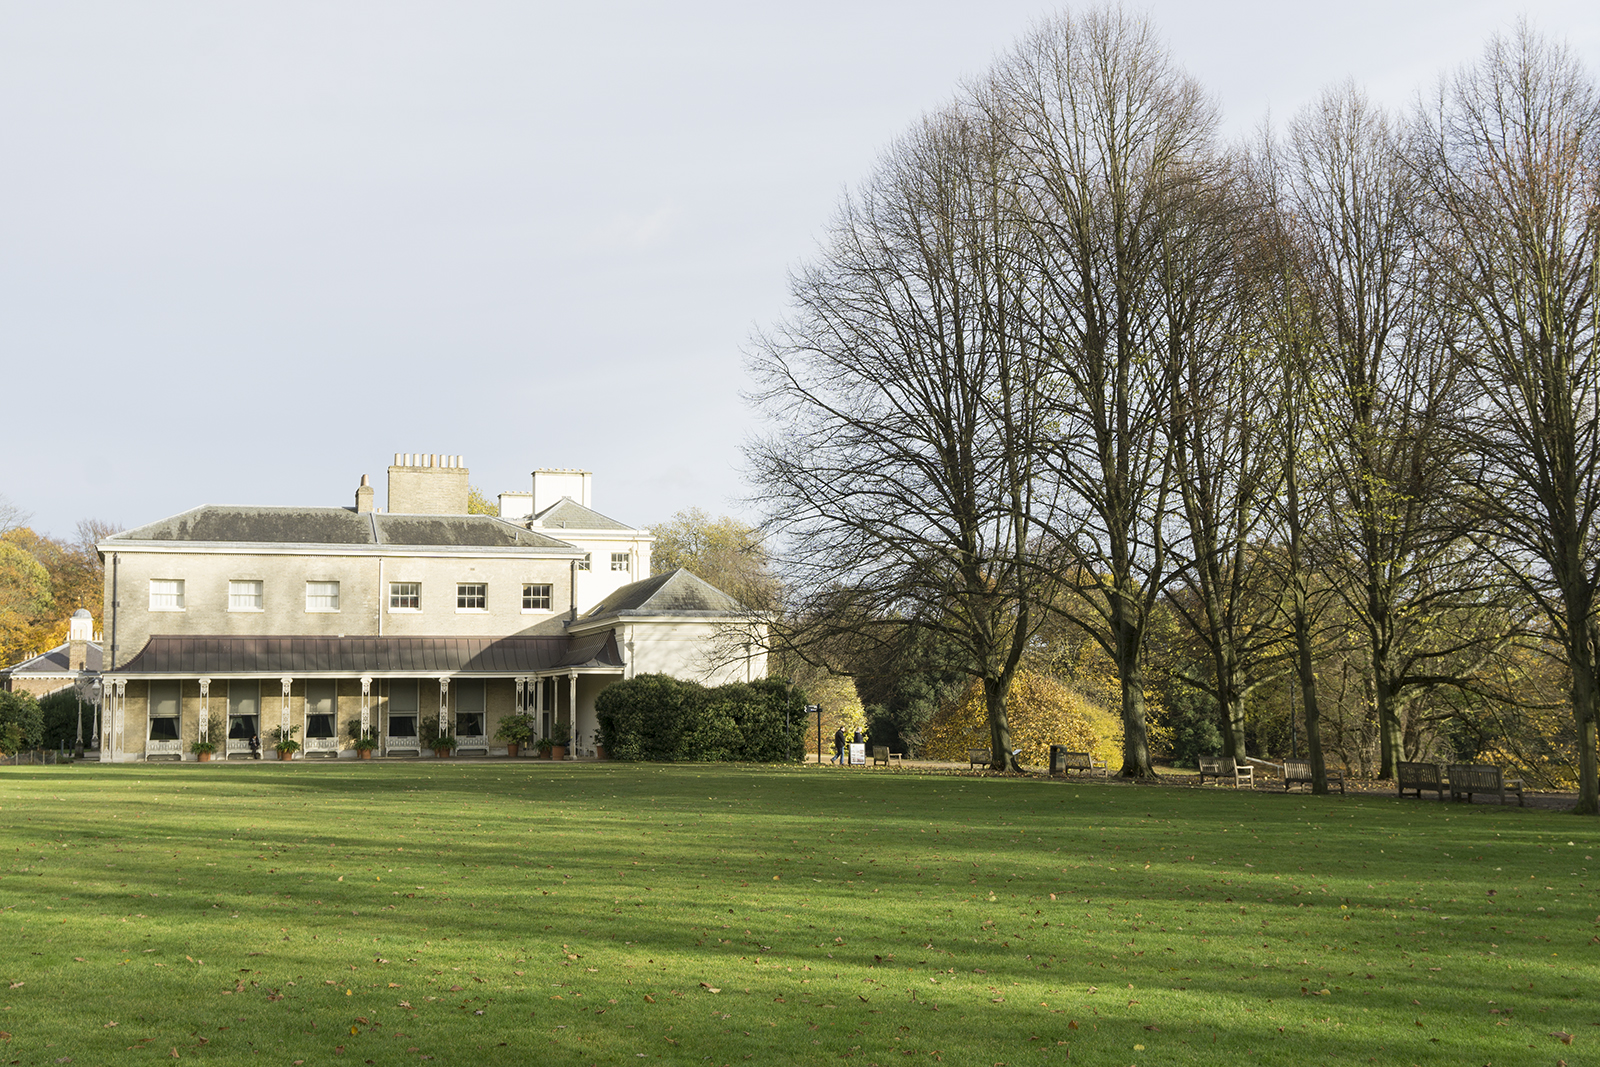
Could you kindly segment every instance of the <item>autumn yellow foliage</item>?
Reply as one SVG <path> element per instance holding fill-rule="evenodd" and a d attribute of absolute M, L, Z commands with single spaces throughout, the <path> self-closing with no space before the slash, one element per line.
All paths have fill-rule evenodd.
<path fill-rule="evenodd" d="M 1088 751 L 1109 760 L 1120 761 L 1122 740 L 1120 718 L 1073 688 L 1046 674 L 1021 670 L 1015 679 L 1005 708 L 1014 746 L 1020 749 L 1019 761 L 1026 766 L 1048 766 L 1049 747 L 1054 744 L 1067 746 L 1076 751 Z M 925 733 L 924 753 L 931 759 L 966 761 L 969 749 L 990 746 L 990 733 L 981 682 L 974 682 L 959 700 L 943 708 L 931 721 Z"/>

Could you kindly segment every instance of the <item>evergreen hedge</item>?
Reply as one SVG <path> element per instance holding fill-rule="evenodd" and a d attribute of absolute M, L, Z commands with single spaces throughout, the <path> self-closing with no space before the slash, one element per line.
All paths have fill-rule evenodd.
<path fill-rule="evenodd" d="M 606 688 L 595 701 L 601 741 L 611 758 L 626 761 L 672 762 L 707 761 L 780 762 L 804 753 L 804 695 L 773 679 L 709 687 L 661 674 L 641 675 Z"/>

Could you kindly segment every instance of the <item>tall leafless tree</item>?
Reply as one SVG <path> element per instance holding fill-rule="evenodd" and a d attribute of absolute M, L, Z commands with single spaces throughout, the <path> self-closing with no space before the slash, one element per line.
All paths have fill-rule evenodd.
<path fill-rule="evenodd" d="M 1274 278 L 1261 268 L 1269 262 L 1261 254 L 1269 235 L 1257 231 L 1262 213 L 1237 196 L 1230 228 L 1236 243 L 1234 281 L 1219 292 L 1196 343 L 1185 346 L 1178 372 L 1172 438 L 1176 477 L 1188 536 L 1175 543 L 1176 573 L 1188 595 L 1171 597 L 1171 604 L 1210 655 L 1210 673 L 1184 679 L 1211 695 L 1217 704 L 1226 754 L 1242 759 L 1246 754 L 1246 702 L 1252 690 L 1275 677 L 1269 662 L 1282 657 L 1272 625 L 1275 564 L 1271 548 L 1277 517 L 1272 507 L 1284 480 L 1284 431 L 1279 368 L 1269 326 Z"/>
<path fill-rule="evenodd" d="M 1171 436 L 1179 372 L 1194 348 L 1208 344 L 1231 248 L 1212 211 L 1219 179 L 1212 143 L 1218 115 L 1210 98 L 1172 62 L 1150 23 L 1116 8 L 1102 8 L 1044 23 L 996 68 L 983 102 L 1015 159 L 1014 196 L 1038 288 L 1024 309 L 1041 342 L 1058 430 L 1048 454 L 1067 506 L 1053 530 L 1078 595 L 1060 601 L 1069 618 L 1104 648 L 1118 667 L 1125 741 L 1123 776 L 1151 776 L 1143 657 L 1150 612 L 1170 578 L 1169 539 L 1181 525 Z"/>
<path fill-rule="evenodd" d="M 1444 440 L 1443 428 L 1461 400 L 1460 364 L 1444 341 L 1439 304 L 1430 290 L 1437 276 L 1420 236 L 1420 181 L 1405 156 L 1402 132 L 1385 114 L 1348 85 L 1330 91 L 1292 122 L 1285 151 L 1284 209 L 1291 219 L 1302 289 L 1312 302 L 1309 411 L 1329 481 L 1323 524 L 1331 541 L 1320 561 L 1361 626 L 1370 661 L 1380 743 L 1380 775 L 1388 778 L 1405 754 L 1402 709 L 1416 692 L 1456 677 L 1483 640 L 1482 630 L 1441 628 L 1439 620 L 1482 604 L 1487 597 L 1481 571 L 1466 564 L 1466 524 L 1450 502 L 1459 467 Z"/>
<path fill-rule="evenodd" d="M 788 636 L 802 653 L 844 647 L 881 631 L 897 639 L 909 623 L 938 636 L 966 673 L 982 681 L 990 721 L 993 767 L 1016 767 L 1004 702 L 1036 621 L 1037 585 L 1054 581 L 1049 569 L 1035 566 L 1035 516 L 1051 502 L 1040 498 L 1037 347 L 1017 309 L 1025 272 L 1008 212 L 1001 210 L 1010 159 L 980 115 L 954 107 L 931 117 L 893 149 L 866 188 L 845 204 L 819 260 L 792 280 L 794 312 L 777 332 L 758 338 L 750 362 L 770 431 L 746 452 L 779 547 L 778 564 L 790 591 Z"/>
<path fill-rule="evenodd" d="M 1468 496 L 1490 533 L 1483 542 L 1538 605 L 1566 656 L 1577 735 L 1579 812 L 1600 814 L 1596 753 L 1596 594 L 1600 579 L 1600 305 L 1600 100 L 1592 77 L 1568 49 L 1545 40 L 1523 23 L 1513 35 L 1493 39 L 1481 60 L 1443 83 L 1436 100 L 1418 115 L 1415 156 L 1438 218 L 1429 240 L 1438 262 L 1449 267 L 1450 296 L 1465 321 L 1454 341 L 1475 389 L 1462 424 L 1463 444 L 1480 464 Z"/>

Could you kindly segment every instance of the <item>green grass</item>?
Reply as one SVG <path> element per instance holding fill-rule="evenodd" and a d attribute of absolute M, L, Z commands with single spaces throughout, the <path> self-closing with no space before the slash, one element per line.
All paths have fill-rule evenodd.
<path fill-rule="evenodd" d="M 1595 1062 L 1600 1036 L 1596 821 L 1556 813 L 1410 800 L 820 769 L 485 763 L 17 768 L 0 772 L 0 1064 L 167 1062 L 573 1064 L 667 1063 L 1040 1064 L 1542 1064 Z"/>

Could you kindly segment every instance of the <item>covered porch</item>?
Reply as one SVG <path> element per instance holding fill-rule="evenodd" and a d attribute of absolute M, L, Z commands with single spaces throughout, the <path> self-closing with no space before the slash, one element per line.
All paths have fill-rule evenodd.
<path fill-rule="evenodd" d="M 421 758 L 433 756 L 423 741 L 431 730 L 453 736 L 460 755 L 505 755 L 508 747 L 494 735 L 507 716 L 528 716 L 533 737 L 548 737 L 558 724 L 568 727 L 574 756 L 594 753 L 594 697 L 624 674 L 624 665 L 611 633 L 578 639 L 566 636 L 498 638 L 154 638 L 127 664 L 103 675 L 102 758 L 115 761 L 196 759 L 196 742 L 212 745 L 215 758 L 252 758 L 257 745 L 267 759 L 278 736 L 291 737 L 303 746 L 294 758 L 357 758 L 357 738 L 369 738 L 376 755 Z"/>

